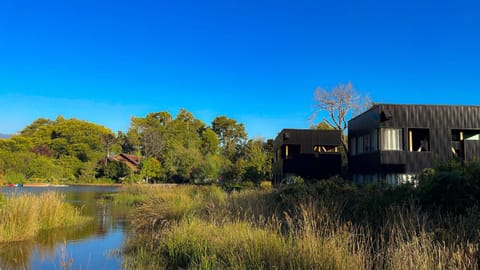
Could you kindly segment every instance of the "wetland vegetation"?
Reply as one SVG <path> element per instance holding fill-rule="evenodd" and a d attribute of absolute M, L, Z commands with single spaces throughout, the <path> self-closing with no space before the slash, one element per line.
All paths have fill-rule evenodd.
<path fill-rule="evenodd" d="M 417 187 L 409 185 L 393 189 L 373 185 L 358 187 L 341 179 L 329 179 L 310 185 L 300 183 L 277 189 L 248 189 L 229 193 L 216 186 L 156 186 L 132 187 L 127 190 L 128 196 L 120 195 L 131 205 L 137 205 L 132 220 L 132 230 L 124 249 L 124 268 L 129 269 L 226 269 L 469 269 L 479 269 L 480 215 L 476 190 L 457 192 L 479 181 L 478 166 L 471 165 L 469 172 L 451 165 L 438 168 L 436 172 L 427 172 Z M 436 199 L 428 195 L 431 191 L 438 195 Z M 437 198 L 449 198 L 443 202 Z"/>

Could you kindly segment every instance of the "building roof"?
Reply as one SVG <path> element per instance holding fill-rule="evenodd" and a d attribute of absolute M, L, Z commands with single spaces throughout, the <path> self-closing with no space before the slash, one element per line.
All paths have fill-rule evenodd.
<path fill-rule="evenodd" d="M 309 143 L 329 145 L 341 145 L 341 130 L 329 130 L 307 129 L 282 129 L 278 134 L 274 141 L 274 146 L 277 147 L 285 143 Z"/>
<path fill-rule="evenodd" d="M 467 105 L 437 104 L 399 104 L 383 103 L 379 103 L 372 106 L 366 110 L 355 116 L 350 119 L 349 121 L 353 120 L 357 118 L 370 111 L 379 107 L 389 106 L 390 107 L 440 107 L 451 108 L 458 107 L 462 107 L 469 108 L 467 107 L 474 108 L 480 108 L 480 106 L 478 105 Z"/>

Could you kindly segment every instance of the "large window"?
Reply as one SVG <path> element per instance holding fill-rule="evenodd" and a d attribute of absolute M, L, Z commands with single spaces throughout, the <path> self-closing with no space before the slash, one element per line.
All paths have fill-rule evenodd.
<path fill-rule="evenodd" d="M 403 150 L 402 144 L 403 140 L 402 135 L 402 129 L 384 128 L 385 129 L 381 129 L 381 149 L 384 150 Z"/>
<path fill-rule="evenodd" d="M 350 151 L 351 155 L 353 155 L 378 151 L 379 147 L 378 146 L 378 130 L 376 129 L 370 133 L 362 136 L 350 138 Z"/>
<path fill-rule="evenodd" d="M 413 128 L 408 130 L 409 138 L 409 151 L 412 152 L 425 152 L 430 151 L 430 147 L 429 130 L 427 129 L 423 129 Z"/>

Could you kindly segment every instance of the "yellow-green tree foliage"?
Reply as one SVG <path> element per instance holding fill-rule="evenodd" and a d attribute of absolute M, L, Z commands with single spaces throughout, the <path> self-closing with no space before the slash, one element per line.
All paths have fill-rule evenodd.
<path fill-rule="evenodd" d="M 105 145 L 103 138 L 110 136 L 115 137 L 114 133 L 110 130 L 102 126 L 87 122 L 75 119 L 66 119 L 59 117 L 54 121 L 42 118 L 36 120 L 31 124 L 26 127 L 18 134 L 9 139 L 0 139 L 0 172 L 5 175 L 9 173 L 20 173 L 28 180 L 38 180 L 42 181 L 47 180 L 75 180 L 84 174 L 93 177 L 93 171 L 96 163 L 106 155 L 109 145 Z"/>

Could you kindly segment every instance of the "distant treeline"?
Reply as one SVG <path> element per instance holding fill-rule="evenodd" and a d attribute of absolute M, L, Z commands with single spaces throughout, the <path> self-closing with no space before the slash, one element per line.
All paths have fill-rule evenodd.
<path fill-rule="evenodd" d="M 53 120 L 40 118 L 24 128 L 20 133 L 7 138 L 0 139 L 0 182 L 17 183 L 27 181 L 66 183 L 88 183 L 102 181 L 131 182 L 147 181 L 152 182 L 209 182 L 214 181 L 259 183 L 262 179 L 270 179 L 271 167 L 272 143 L 259 139 L 248 139 L 244 126 L 233 119 L 223 116 L 216 117 L 209 126 L 193 116 L 191 112 L 181 109 L 175 118 L 168 112 L 151 113 L 144 117 L 132 117 L 129 131 L 125 133 L 120 131 L 116 134 L 109 129 L 96 124 L 75 119 L 66 119 L 60 116 Z M 125 164 L 108 158 L 120 153 L 136 155 L 140 160 L 138 171 L 134 172 Z"/>

